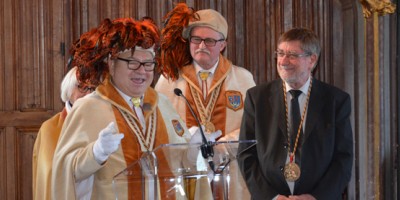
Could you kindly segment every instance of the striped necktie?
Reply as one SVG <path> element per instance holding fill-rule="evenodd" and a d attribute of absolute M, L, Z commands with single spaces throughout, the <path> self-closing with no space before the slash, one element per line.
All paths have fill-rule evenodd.
<path fill-rule="evenodd" d="M 203 98 L 206 99 L 208 92 L 207 79 L 209 76 L 210 72 L 206 71 L 200 71 L 199 75 L 201 80 L 202 80 L 202 86 Z"/>

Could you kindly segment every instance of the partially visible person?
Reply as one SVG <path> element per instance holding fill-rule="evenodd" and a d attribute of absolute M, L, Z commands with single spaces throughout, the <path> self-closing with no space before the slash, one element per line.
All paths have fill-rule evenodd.
<path fill-rule="evenodd" d="M 312 76 L 312 72 L 317 64 L 321 49 L 318 38 L 311 30 L 303 28 L 293 28 L 282 34 L 278 41 L 278 46 L 276 51 L 277 61 L 277 69 L 280 79 L 265 83 L 248 90 L 246 98 L 240 134 L 240 140 L 257 140 L 257 144 L 239 155 L 238 162 L 253 199 L 258 200 L 271 199 L 286 200 L 284 199 L 311 200 L 319 199 L 328 200 L 339 200 L 351 177 L 353 158 L 353 138 L 350 120 L 351 102 L 349 94 L 335 87 L 322 82 Z M 241 150 L 246 149 L 247 145 L 240 145 Z"/>
<path fill-rule="evenodd" d="M 61 98 L 65 105 L 62 111 L 56 114 L 56 115 L 44 122 L 40 128 L 35 141 L 33 152 L 32 166 L 33 172 L 33 199 L 42 200 L 46 200 L 51 199 L 51 177 L 53 156 L 61 130 L 62 126 L 67 115 L 71 110 L 76 100 L 94 91 L 95 87 L 96 86 L 85 83 L 79 83 L 76 76 L 77 72 L 77 67 L 73 67 L 65 76 L 61 84 Z"/>
<path fill-rule="evenodd" d="M 184 143 L 188 141 L 190 135 L 179 116 L 165 96 L 159 94 L 150 87 L 157 67 L 160 54 L 159 49 L 159 30 L 150 18 L 135 20 L 131 18 L 121 18 L 113 20 L 104 19 L 99 26 L 81 35 L 80 39 L 76 43 L 74 53 L 74 65 L 78 67 L 79 79 L 87 79 L 100 82 L 95 92 L 77 101 L 71 113 L 66 118 L 56 150 L 53 163 L 52 186 L 52 199 L 76 199 L 74 192 L 75 184 L 90 176 L 94 176 L 93 185 L 88 187 L 92 191 L 90 199 L 116 199 L 113 189 L 113 177 L 131 164 L 139 160 L 143 153 L 151 151 L 156 147 L 162 144 L 173 143 Z M 126 199 L 136 197 L 142 198 L 141 194 L 144 188 L 127 185 L 119 187 L 118 199 Z M 158 167 L 169 167 L 164 163 L 160 163 Z M 165 196 L 168 191 L 162 190 L 160 194 Z M 161 186 L 169 183 L 161 182 Z"/>
<path fill-rule="evenodd" d="M 198 132 L 198 126 L 183 98 L 174 94 L 175 87 L 181 89 L 184 95 L 208 133 L 214 136 L 217 130 L 221 130 L 222 135 L 218 135 L 217 141 L 228 140 L 238 140 L 245 95 L 247 90 L 255 85 L 252 74 L 244 68 L 235 65 L 222 54 L 227 45 L 228 27 L 226 19 L 218 12 L 212 9 L 208 9 L 195 11 L 189 8 L 183 3 L 179 3 L 165 18 L 165 27 L 162 31 L 162 75 L 157 82 L 155 89 L 167 96 L 186 124 L 192 134 Z M 231 163 L 231 184 L 229 193 L 230 199 L 249 199 L 249 193 L 238 169 L 236 161 Z"/>

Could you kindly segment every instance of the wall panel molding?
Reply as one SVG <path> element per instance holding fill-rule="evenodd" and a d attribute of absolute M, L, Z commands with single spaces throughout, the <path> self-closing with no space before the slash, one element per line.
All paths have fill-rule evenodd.
<path fill-rule="evenodd" d="M 0 182 L 0 199 L 6 199 L 6 195 L 7 187 L 6 189 L 7 181 L 5 181 L 7 176 L 7 162 L 6 145 L 7 139 L 6 141 L 5 132 L 5 128 L 2 126 L 0 126 L 0 162 L 2 163 L 0 166 L 0 180 L 3 180 L 1 181 Z"/>
<path fill-rule="evenodd" d="M 16 159 L 15 158 L 16 164 L 16 183 L 15 188 L 16 186 L 16 192 L 18 196 L 18 199 L 28 199 L 32 198 L 32 152 L 37 133 L 39 129 L 38 127 L 21 127 L 16 129 L 16 147 L 15 151 Z"/>

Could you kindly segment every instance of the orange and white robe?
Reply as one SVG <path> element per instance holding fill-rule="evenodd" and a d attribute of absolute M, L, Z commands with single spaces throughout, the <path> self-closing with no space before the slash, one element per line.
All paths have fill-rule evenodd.
<path fill-rule="evenodd" d="M 174 95 L 174 89 L 178 88 L 182 90 L 183 94 L 188 100 L 202 123 L 206 123 L 202 120 L 210 120 L 215 127 L 215 130 L 222 130 L 222 136 L 217 140 L 238 140 L 243 112 L 243 107 L 246 91 L 255 85 L 252 74 L 246 69 L 234 65 L 226 58 L 220 55 L 218 65 L 215 71 L 213 79 L 208 92 L 206 100 L 203 99 L 202 90 L 198 80 L 194 65 L 193 64 L 183 67 L 180 73 L 177 81 L 168 80 L 162 76 L 158 80 L 155 89 L 159 92 L 167 96 L 179 114 L 186 123 L 187 127 L 198 126 L 195 120 L 186 104 L 184 98 Z M 235 161 L 231 165 L 231 189 L 229 192 L 230 199 L 250 199 L 249 193 Z"/>
<path fill-rule="evenodd" d="M 53 156 L 61 130 L 62 126 L 67 115 L 67 110 L 65 107 L 63 110 L 44 122 L 41 126 L 37 135 L 35 142 L 33 151 L 32 164 L 32 182 L 33 200 L 51 200 L 51 177 Z"/>
<path fill-rule="evenodd" d="M 143 112 L 147 127 L 145 132 L 139 134 L 144 137 L 139 139 L 137 131 L 142 129 L 140 121 L 132 110 L 111 83 L 108 78 L 102 85 L 98 86 L 95 92 L 76 101 L 72 110 L 68 115 L 64 123 L 55 153 L 53 164 L 52 183 L 52 199 L 66 199 L 71 200 L 76 199 L 74 191 L 76 183 L 92 175 L 94 176 L 91 199 L 115 199 L 115 195 L 113 189 L 113 177 L 118 173 L 125 169 L 128 165 L 138 160 L 142 155 L 144 151 L 151 151 L 156 147 L 162 144 L 173 143 L 185 143 L 190 136 L 184 124 L 166 97 L 158 94 L 154 89 L 148 88 L 144 95 L 143 102 Z M 93 146 L 98 137 L 99 132 L 108 125 L 112 121 L 116 123 L 118 128 L 118 132 L 125 135 L 118 150 L 110 155 L 107 161 L 101 165 L 96 162 L 93 155 Z M 134 194 L 140 195 L 141 191 L 128 184 L 124 187 L 119 188 L 121 199 L 126 199 Z M 166 166 L 169 164 L 161 164 L 160 166 Z"/>

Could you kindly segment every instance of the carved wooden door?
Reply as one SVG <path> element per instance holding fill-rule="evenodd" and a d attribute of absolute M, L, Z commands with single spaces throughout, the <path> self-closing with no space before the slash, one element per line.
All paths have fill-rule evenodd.
<path fill-rule="evenodd" d="M 63 2 L 55 0 L 44 1 L 34 0 L 3 0 L 0 4 L 0 8 L 2 15 L 0 23 L 0 125 L 0 199 L 32 199 L 31 178 L 32 170 L 31 165 L 33 144 L 38 130 L 42 122 L 61 110 L 63 105 L 60 99 L 60 82 L 64 72 L 63 29 Z"/>

